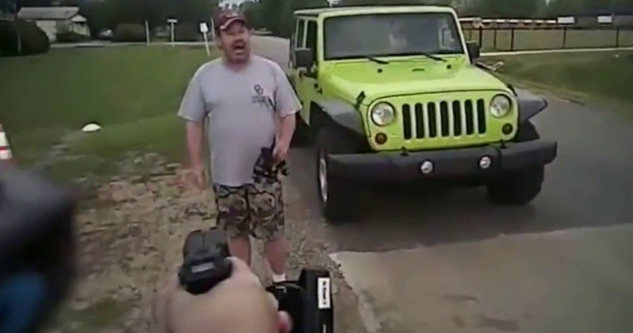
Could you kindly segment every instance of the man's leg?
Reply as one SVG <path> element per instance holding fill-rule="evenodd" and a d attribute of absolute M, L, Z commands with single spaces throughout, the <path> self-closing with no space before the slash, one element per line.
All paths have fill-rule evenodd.
<path fill-rule="evenodd" d="M 232 256 L 236 256 L 250 265 L 250 223 L 247 197 L 247 193 L 245 187 L 230 187 L 219 185 L 214 185 L 214 189 L 217 209 L 217 224 L 219 228 L 223 230 L 228 240 L 229 250 Z"/>
<path fill-rule="evenodd" d="M 239 258 L 245 262 L 249 265 L 251 264 L 250 257 L 251 259 L 250 252 L 250 239 L 248 234 L 244 235 L 240 235 L 236 237 L 228 237 L 228 245 L 231 255 Z"/>
<path fill-rule="evenodd" d="M 265 245 L 265 254 L 268 260 L 271 267 L 273 274 L 273 282 L 281 282 L 286 280 L 285 271 L 286 273 L 286 266 L 288 254 L 288 246 L 287 241 L 284 234 L 280 233 L 273 238 L 267 241 Z"/>
<path fill-rule="evenodd" d="M 252 224 L 251 228 L 256 238 L 264 240 L 265 244 L 264 250 L 273 274 L 273 282 L 280 282 L 285 280 L 285 276 L 288 253 L 288 245 L 284 234 L 285 220 L 283 209 L 284 204 L 283 199 L 281 182 L 276 181 L 271 183 L 256 183 L 251 187 L 249 187 L 249 201 L 251 212 Z"/>

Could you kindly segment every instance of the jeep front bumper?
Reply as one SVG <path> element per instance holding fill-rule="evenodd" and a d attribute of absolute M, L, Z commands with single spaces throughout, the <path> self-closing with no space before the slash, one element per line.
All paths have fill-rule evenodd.
<path fill-rule="evenodd" d="M 535 166 L 541 166 L 551 163 L 557 155 L 557 142 L 542 140 L 521 143 L 506 143 L 504 148 L 498 144 L 493 144 L 481 147 L 412 152 L 407 153 L 397 152 L 382 152 L 362 154 L 342 154 L 329 156 L 328 168 L 331 176 L 350 180 L 363 181 L 403 181 L 427 178 L 446 178 L 476 176 L 493 176 L 502 172 L 514 171 Z"/>

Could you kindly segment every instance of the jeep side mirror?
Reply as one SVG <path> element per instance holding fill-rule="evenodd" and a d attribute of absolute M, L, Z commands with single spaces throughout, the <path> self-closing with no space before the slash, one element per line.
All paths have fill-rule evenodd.
<path fill-rule="evenodd" d="M 295 66 L 298 68 L 304 68 L 308 70 L 311 70 L 315 60 L 313 56 L 311 49 L 307 48 L 297 48 L 299 49 L 295 49 L 294 54 Z"/>
<path fill-rule="evenodd" d="M 467 46 L 469 54 L 471 61 L 472 61 L 480 57 L 480 47 L 478 43 L 474 41 L 469 41 L 468 43 L 467 41 Z"/>

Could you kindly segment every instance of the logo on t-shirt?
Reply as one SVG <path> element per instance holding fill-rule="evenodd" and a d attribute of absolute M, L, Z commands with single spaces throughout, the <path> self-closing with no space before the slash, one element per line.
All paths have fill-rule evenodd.
<path fill-rule="evenodd" d="M 254 89 L 257 94 L 258 95 L 262 95 L 263 93 L 264 92 L 262 87 L 260 86 L 262 85 L 256 84 L 254 87 Z"/>
<path fill-rule="evenodd" d="M 255 95 L 253 95 L 252 100 L 253 104 L 256 104 L 264 106 L 270 108 L 271 111 L 274 110 L 274 103 L 272 99 L 268 96 L 263 93 L 265 92 L 263 88 L 260 84 L 255 84 L 253 88 L 254 89 Z"/>

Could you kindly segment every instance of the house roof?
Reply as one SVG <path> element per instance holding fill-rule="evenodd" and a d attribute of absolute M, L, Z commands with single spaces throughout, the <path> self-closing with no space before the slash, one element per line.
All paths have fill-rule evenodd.
<path fill-rule="evenodd" d="M 68 20 L 79 14 L 79 7 L 22 7 L 18 13 L 18 18 L 22 19 L 41 20 Z"/>

